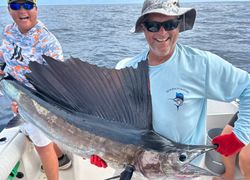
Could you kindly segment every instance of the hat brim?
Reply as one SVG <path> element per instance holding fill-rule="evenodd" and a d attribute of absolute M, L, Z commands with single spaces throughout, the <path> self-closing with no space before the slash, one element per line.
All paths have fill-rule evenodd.
<path fill-rule="evenodd" d="M 136 24 L 131 31 L 131 32 L 136 33 L 143 32 L 141 24 L 144 22 L 145 18 L 146 15 L 154 13 L 162 14 L 168 16 L 182 16 L 183 14 L 183 20 L 181 21 L 180 28 L 180 32 L 181 32 L 192 29 L 195 21 L 196 15 L 196 10 L 193 8 L 179 8 L 179 9 L 178 13 L 174 12 L 175 13 L 167 12 L 162 9 L 154 9 L 143 14 L 137 19 Z"/>

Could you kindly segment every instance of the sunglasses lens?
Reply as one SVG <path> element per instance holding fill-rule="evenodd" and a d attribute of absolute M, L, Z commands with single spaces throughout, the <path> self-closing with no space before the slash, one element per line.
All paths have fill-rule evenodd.
<path fill-rule="evenodd" d="M 148 31 L 153 32 L 158 32 L 160 30 L 161 24 L 157 22 L 144 22 L 144 25 Z"/>
<path fill-rule="evenodd" d="M 143 23 L 146 28 L 149 32 L 159 32 L 159 31 L 162 25 L 166 31 L 170 31 L 176 29 L 178 26 L 180 22 L 180 20 L 176 19 L 172 19 L 174 20 L 170 20 L 163 22 L 149 22 L 151 21 L 145 22 Z"/>
<path fill-rule="evenodd" d="M 23 4 L 23 8 L 26 10 L 30 10 L 33 9 L 34 5 L 35 4 L 27 2 Z"/>
<path fill-rule="evenodd" d="M 15 3 L 10 3 L 9 6 L 12 10 L 20 10 L 21 8 L 21 4 Z"/>
<path fill-rule="evenodd" d="M 25 10 L 29 10 L 33 9 L 35 5 L 33 5 L 35 4 L 30 2 L 27 2 L 23 3 L 10 3 L 9 6 L 12 10 L 20 10 L 21 8 L 22 5 Z"/>
<path fill-rule="evenodd" d="M 179 23 L 179 21 L 177 20 L 171 20 L 169 21 L 168 21 L 164 23 L 162 23 L 163 26 L 166 31 L 170 31 L 176 29 Z"/>

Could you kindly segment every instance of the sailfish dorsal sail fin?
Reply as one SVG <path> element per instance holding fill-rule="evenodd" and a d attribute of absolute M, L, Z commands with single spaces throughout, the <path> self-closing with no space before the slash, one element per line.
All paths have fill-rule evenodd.
<path fill-rule="evenodd" d="M 151 103 L 150 94 L 148 90 L 148 72 L 147 61 L 141 61 L 136 69 L 131 67 L 119 70 L 96 66 L 80 60 L 76 58 L 71 58 L 64 62 L 57 61 L 50 57 L 43 56 L 47 63 L 47 65 L 42 65 L 35 62 L 30 62 L 30 67 L 32 72 L 26 75 L 31 84 L 35 87 L 36 91 L 42 96 L 47 97 L 48 102 L 55 104 L 61 108 L 71 112 L 87 114 L 93 116 L 104 119 L 102 121 L 109 121 L 138 129 L 151 129 Z"/>

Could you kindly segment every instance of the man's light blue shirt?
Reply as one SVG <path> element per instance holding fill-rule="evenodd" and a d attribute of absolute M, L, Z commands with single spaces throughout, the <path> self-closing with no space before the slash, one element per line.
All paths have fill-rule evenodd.
<path fill-rule="evenodd" d="M 220 101 L 231 102 L 237 98 L 240 100 L 239 111 L 239 118 L 235 124 L 234 133 L 244 144 L 248 144 L 250 140 L 250 77 L 248 73 L 234 66 L 216 55 L 206 51 L 203 51 L 179 44 L 178 43 L 172 57 L 160 65 L 154 66 L 149 66 L 150 88 L 152 98 L 153 120 L 153 129 L 160 134 L 177 142 L 187 144 L 204 144 L 206 137 L 206 125 L 207 103 L 207 99 L 219 100 Z M 131 66 L 136 68 L 139 61 L 147 59 L 148 50 L 147 50 L 131 59 L 125 59 L 119 62 L 116 67 L 118 69 Z"/>

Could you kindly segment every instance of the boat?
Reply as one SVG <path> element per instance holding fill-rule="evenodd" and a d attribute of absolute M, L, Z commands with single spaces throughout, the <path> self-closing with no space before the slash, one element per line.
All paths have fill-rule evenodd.
<path fill-rule="evenodd" d="M 0 134 L 0 180 L 15 180 L 19 179 L 24 180 L 46 180 L 46 175 L 40 170 L 41 163 L 37 153 L 36 152 L 33 144 L 19 131 L 19 127 L 11 127 L 13 128 L 4 129 Z M 72 161 L 72 167 L 66 170 L 59 170 L 59 176 L 60 180 L 102 180 L 110 178 L 119 175 L 120 172 L 117 172 L 116 170 L 109 167 L 105 168 L 99 168 L 91 164 L 90 163 L 89 159 L 85 159 L 69 152 L 64 152 L 68 154 Z M 212 100 L 208 100 L 207 125 L 207 131 L 216 128 L 223 128 L 232 117 L 237 112 L 238 106 L 237 102 L 226 103 Z M 243 179 L 239 172 L 239 168 L 237 168 L 236 176 L 235 179 L 239 180 Z M 204 157 L 201 166 L 211 170 L 211 166 L 210 169 L 206 165 L 206 157 Z M 200 177 L 195 179 L 200 180 L 198 179 L 208 180 L 212 179 L 212 177 Z"/>

